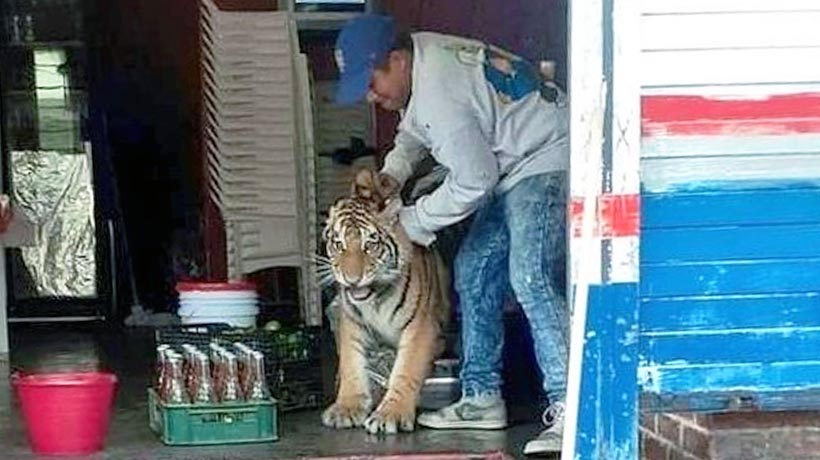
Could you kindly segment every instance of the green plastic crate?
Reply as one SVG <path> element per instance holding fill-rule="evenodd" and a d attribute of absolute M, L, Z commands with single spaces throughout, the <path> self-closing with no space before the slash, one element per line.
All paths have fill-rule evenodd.
<path fill-rule="evenodd" d="M 153 388 L 148 389 L 149 406 L 149 427 L 159 435 L 164 444 L 182 446 L 270 442 L 278 440 L 277 402 L 273 399 L 267 401 L 215 404 L 210 405 L 196 404 L 165 404 L 158 397 Z"/>

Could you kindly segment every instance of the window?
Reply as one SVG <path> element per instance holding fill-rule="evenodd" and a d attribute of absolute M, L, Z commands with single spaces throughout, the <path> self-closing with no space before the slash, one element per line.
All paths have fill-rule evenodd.
<path fill-rule="evenodd" d="M 34 63 L 35 93 L 38 123 L 39 150 L 47 150 L 65 152 L 71 152 L 79 150 L 80 146 L 78 113 L 72 106 L 68 81 L 68 65 L 65 51 L 61 49 L 34 50 Z"/>

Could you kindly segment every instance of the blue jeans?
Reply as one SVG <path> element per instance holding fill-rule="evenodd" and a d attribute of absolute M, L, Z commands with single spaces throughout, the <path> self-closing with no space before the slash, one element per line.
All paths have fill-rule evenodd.
<path fill-rule="evenodd" d="M 477 212 L 455 260 L 455 285 L 460 301 L 462 321 L 462 365 L 461 376 L 462 390 L 465 396 L 500 394 L 503 343 L 504 339 L 503 305 L 510 286 L 528 321 L 532 332 L 536 358 L 544 379 L 544 389 L 551 402 L 564 401 L 566 393 L 569 317 L 565 297 L 564 279 L 566 254 L 566 174 L 562 172 L 538 175 L 524 179 L 504 194 L 492 196 Z"/>

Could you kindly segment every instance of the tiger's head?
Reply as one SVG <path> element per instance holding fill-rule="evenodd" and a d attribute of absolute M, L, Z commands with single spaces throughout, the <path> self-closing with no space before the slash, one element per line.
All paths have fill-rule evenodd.
<path fill-rule="evenodd" d="M 398 212 L 402 204 L 398 194 L 398 187 L 395 182 L 368 169 L 363 169 L 356 174 L 350 196 L 337 201 L 330 209 L 323 233 L 327 257 L 324 261 L 325 279 L 336 281 L 347 300 L 355 304 L 362 304 L 373 300 L 381 293 L 387 291 L 405 276 L 412 250 L 412 243 L 398 224 Z"/>

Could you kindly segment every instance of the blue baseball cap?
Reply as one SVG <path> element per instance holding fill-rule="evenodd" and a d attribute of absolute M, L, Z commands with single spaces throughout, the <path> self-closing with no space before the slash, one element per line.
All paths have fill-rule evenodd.
<path fill-rule="evenodd" d="M 348 105 L 361 101 L 367 94 L 374 68 L 386 58 L 394 45 L 396 38 L 396 26 L 395 21 L 392 17 L 374 14 L 365 14 L 349 21 L 340 32 L 337 39 L 334 54 L 340 77 L 336 95 L 336 103 L 343 105 Z"/>

